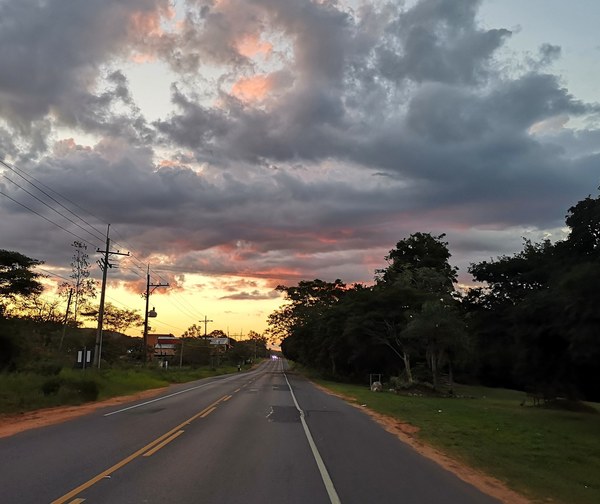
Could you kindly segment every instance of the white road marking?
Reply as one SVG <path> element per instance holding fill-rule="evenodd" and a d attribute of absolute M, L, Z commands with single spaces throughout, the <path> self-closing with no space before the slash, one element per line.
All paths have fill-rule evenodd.
<path fill-rule="evenodd" d="M 186 389 L 154 399 L 138 404 L 117 410 L 103 415 L 105 417 L 120 413 L 140 407 L 175 396 L 195 390 L 206 387 L 213 384 L 218 383 L 229 381 L 240 377 L 237 375 L 233 375 L 230 377 L 216 380 L 200 385 Z"/>
<path fill-rule="evenodd" d="M 284 371 L 284 376 L 288 385 L 292 398 L 296 407 L 300 414 L 300 419 L 306 436 L 323 481 L 332 504 L 342 504 L 336 491 L 332 480 L 326 468 L 323 460 L 317 448 L 311 433 L 305 419 L 304 412 L 300 407 L 294 393 L 290 383 L 285 372 Z"/>

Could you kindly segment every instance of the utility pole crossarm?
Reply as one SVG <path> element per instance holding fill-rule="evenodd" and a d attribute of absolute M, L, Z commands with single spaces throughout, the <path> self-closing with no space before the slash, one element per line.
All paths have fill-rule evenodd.
<path fill-rule="evenodd" d="M 205 328 L 204 335 L 205 339 L 207 336 L 207 324 L 210 322 L 214 322 L 213 320 L 209 320 L 205 315 L 204 320 L 200 320 L 200 322 L 204 323 Z"/>

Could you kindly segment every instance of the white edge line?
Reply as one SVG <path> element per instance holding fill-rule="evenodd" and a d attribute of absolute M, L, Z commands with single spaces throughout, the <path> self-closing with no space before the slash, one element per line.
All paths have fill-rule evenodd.
<path fill-rule="evenodd" d="M 318 450 L 308 426 L 306 422 L 303 410 L 300 407 L 294 393 L 286 373 L 284 372 L 284 376 L 288 385 L 295 406 L 300 413 L 300 417 L 303 428 L 312 452 L 316 462 L 331 503 L 334 504 L 342 504 L 336 491 L 332 480 L 326 468 L 323 460 Z"/>
<path fill-rule="evenodd" d="M 234 376 L 214 380 L 210 382 L 186 389 L 170 394 L 141 403 L 104 414 L 103 416 L 106 417 L 140 407 L 162 400 L 188 392 L 205 387 L 219 381 L 219 382 L 228 380 L 239 377 L 237 375 L 232 375 Z"/>

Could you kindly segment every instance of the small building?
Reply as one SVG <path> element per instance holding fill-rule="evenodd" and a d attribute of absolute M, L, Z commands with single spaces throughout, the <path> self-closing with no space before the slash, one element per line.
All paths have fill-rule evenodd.
<path fill-rule="evenodd" d="M 150 360 L 155 359 L 162 360 L 168 360 L 176 355 L 178 346 L 181 342 L 181 340 L 172 334 L 147 334 L 147 342 L 149 349 L 149 354 Z M 153 349 L 151 353 L 149 348 Z"/>

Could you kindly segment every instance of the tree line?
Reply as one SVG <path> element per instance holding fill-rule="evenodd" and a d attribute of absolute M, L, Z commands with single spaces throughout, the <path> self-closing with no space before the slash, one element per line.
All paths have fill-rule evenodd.
<path fill-rule="evenodd" d="M 567 238 L 552 244 L 548 239 L 537 243 L 525 240 L 521 251 L 470 265 L 468 270 L 477 285 L 462 293 L 457 287 L 457 268 L 450 264 L 451 254 L 444 234 L 415 233 L 397 243 L 385 258 L 387 266 L 376 271 L 373 285 L 347 285 L 340 280 L 328 282 L 317 279 L 277 288 L 285 297 L 286 303 L 268 317 L 270 337 L 281 339 L 282 351 L 286 357 L 334 378 L 362 380 L 370 373 L 382 373 L 404 388 L 427 382 L 433 389 L 452 388 L 455 379 L 470 383 L 530 390 L 548 397 L 600 400 L 600 368 L 597 363 L 600 356 L 600 197 L 588 197 L 568 209 L 565 223 L 569 230 Z"/>
<path fill-rule="evenodd" d="M 40 280 L 44 275 L 33 269 L 44 262 L 31 258 L 19 252 L 0 249 L 0 371 L 15 371 L 34 368 L 37 364 L 47 361 L 69 359 L 82 347 L 93 348 L 95 340 L 95 330 L 81 328 L 84 320 L 95 321 L 99 311 L 92 305 L 96 294 L 95 281 L 90 278 L 90 266 L 85 244 L 73 242 L 73 255 L 70 278 L 58 287 L 58 298 L 48 300 L 40 297 L 44 289 Z M 193 324 L 181 336 L 176 356 L 172 357 L 172 363 L 194 367 L 201 366 L 238 365 L 247 364 L 270 355 L 267 338 L 251 330 L 244 341 L 229 337 L 227 347 L 210 345 L 210 339 L 228 337 L 222 330 L 215 330 L 203 337 L 200 326 Z M 143 362 L 145 353 L 141 339 L 122 334 L 132 327 L 142 327 L 144 320 L 137 310 L 121 309 L 110 303 L 105 303 L 103 320 L 104 334 L 102 360 L 109 364 Z M 61 306 L 61 298 L 67 302 L 67 313 Z"/>

